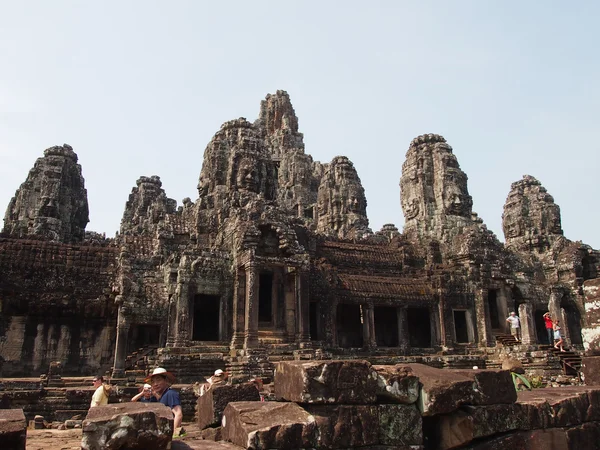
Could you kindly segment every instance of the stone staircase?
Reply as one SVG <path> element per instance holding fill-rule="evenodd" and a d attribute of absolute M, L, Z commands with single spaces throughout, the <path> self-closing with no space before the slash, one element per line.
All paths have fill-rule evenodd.
<path fill-rule="evenodd" d="M 513 335 L 509 334 L 501 333 L 499 333 L 495 335 L 495 339 L 497 344 L 500 344 L 506 347 L 517 345 L 519 345 L 519 343 Z"/>
<path fill-rule="evenodd" d="M 539 346 L 542 347 L 547 347 L 548 349 L 554 356 L 559 358 L 565 375 L 580 376 L 580 373 L 582 365 L 582 359 L 579 353 L 572 349 L 562 352 L 552 346 Z"/>

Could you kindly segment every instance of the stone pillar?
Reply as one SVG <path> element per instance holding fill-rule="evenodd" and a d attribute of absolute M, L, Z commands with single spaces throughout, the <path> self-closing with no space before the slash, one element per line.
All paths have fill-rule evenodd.
<path fill-rule="evenodd" d="M 558 289 L 551 289 L 549 302 L 548 303 L 548 310 L 550 313 L 552 320 L 554 320 L 557 318 L 562 321 L 560 310 L 561 310 L 560 305 L 562 297 L 562 292 Z"/>
<path fill-rule="evenodd" d="M 475 340 L 474 320 L 473 315 L 471 310 L 470 309 L 465 312 L 467 328 L 467 331 L 469 343 L 475 343 L 476 339 Z"/>
<path fill-rule="evenodd" d="M 238 268 L 236 271 L 233 298 L 233 306 L 232 317 L 233 325 L 231 345 L 231 350 L 243 348 L 244 342 L 245 317 L 246 283 L 245 272 Z"/>
<path fill-rule="evenodd" d="M 36 330 L 36 337 L 34 338 L 33 359 L 33 366 L 34 370 L 40 370 L 45 362 L 47 351 L 47 346 L 45 329 L 45 325 L 42 323 L 38 323 Z"/>
<path fill-rule="evenodd" d="M 300 347 L 304 347 L 310 344 L 309 323 L 309 298 L 308 273 L 297 269 L 296 276 L 296 288 L 297 310 L 297 330 L 296 341 Z"/>
<path fill-rule="evenodd" d="M 177 322 L 177 304 L 176 300 L 173 295 L 169 295 L 169 299 L 168 316 L 166 344 L 167 347 L 173 347 L 175 346 Z"/>
<path fill-rule="evenodd" d="M 439 309 L 433 305 L 429 307 L 430 325 L 430 334 L 431 338 L 430 347 L 435 347 L 440 345 L 440 330 L 438 324 L 440 324 L 443 318 L 439 317 Z"/>
<path fill-rule="evenodd" d="M 258 313 L 259 291 L 259 275 L 257 266 L 251 263 L 246 266 L 245 315 L 244 346 L 245 349 L 258 347 Z"/>
<path fill-rule="evenodd" d="M 115 353 L 112 376 L 114 378 L 125 378 L 125 364 L 127 353 L 127 346 L 128 334 L 130 327 L 130 325 L 126 309 L 121 305 L 118 310 L 117 329 L 115 348 Z"/>
<path fill-rule="evenodd" d="M 437 311 L 439 318 L 439 324 L 440 340 L 439 344 L 445 349 L 449 346 L 453 346 L 453 339 L 448 335 L 447 330 L 445 316 L 445 300 L 443 294 L 440 294 L 438 306 Z"/>
<path fill-rule="evenodd" d="M 175 340 L 175 347 L 184 347 L 189 345 L 191 324 L 190 319 L 190 301 L 189 284 L 186 282 L 179 282 L 176 290 L 176 294 L 177 315 L 175 329 L 176 327 Z M 181 275 L 179 280 L 183 281 Z"/>
<path fill-rule="evenodd" d="M 363 321 L 363 347 L 367 349 L 373 349 L 377 347 L 376 340 L 374 318 L 374 310 L 373 305 L 369 304 L 362 305 Z"/>
<path fill-rule="evenodd" d="M 560 319 L 561 335 L 564 341 L 563 347 L 571 347 L 571 342 L 570 331 L 568 325 L 568 318 L 566 310 L 564 308 L 560 308 Z"/>
<path fill-rule="evenodd" d="M 512 297 L 507 294 L 505 289 L 497 289 L 496 292 L 496 301 L 500 324 L 504 332 L 510 335 L 510 324 L 505 320 L 509 315 L 509 310 L 508 299 Z M 518 314 L 519 314 L 519 311 L 514 311 Z"/>
<path fill-rule="evenodd" d="M 398 331 L 398 344 L 399 348 L 405 352 L 410 348 L 410 342 L 408 332 L 407 317 L 407 313 L 406 308 L 398 307 L 397 309 Z"/>
<path fill-rule="evenodd" d="M 489 325 L 488 327 L 489 321 L 486 312 L 486 308 L 487 290 L 483 289 L 477 289 L 475 293 L 475 310 L 477 329 L 477 333 L 479 344 L 479 346 L 488 346 L 491 340 L 491 331 Z"/>
<path fill-rule="evenodd" d="M 519 317 L 520 321 L 521 331 L 521 336 L 522 344 L 529 345 L 537 343 L 536 329 L 535 324 L 533 313 L 533 306 L 528 303 L 520 303 L 517 313 Z"/>

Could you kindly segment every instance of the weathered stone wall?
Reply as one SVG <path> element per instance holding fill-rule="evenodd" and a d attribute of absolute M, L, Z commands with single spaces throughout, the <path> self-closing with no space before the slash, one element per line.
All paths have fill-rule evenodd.
<path fill-rule="evenodd" d="M 114 344 L 114 327 L 116 312 L 110 289 L 116 262 L 116 249 L 110 245 L 100 246 L 72 245 L 53 242 L 2 238 L 0 242 L 0 297 L 2 312 L 0 319 L 0 355 L 4 361 L 2 368 L 4 376 L 46 373 L 50 361 L 57 360 L 62 362 L 66 373 L 91 373 L 109 363 Z"/>

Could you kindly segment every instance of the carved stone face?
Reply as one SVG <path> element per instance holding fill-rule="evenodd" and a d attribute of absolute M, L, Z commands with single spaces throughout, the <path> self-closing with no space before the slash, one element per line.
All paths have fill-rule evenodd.
<path fill-rule="evenodd" d="M 503 226 L 503 231 L 506 238 L 514 238 L 519 237 L 523 235 L 523 228 L 521 223 L 522 221 L 516 218 L 507 217 L 504 221 Z"/>
<path fill-rule="evenodd" d="M 258 193 L 259 183 L 258 173 L 256 169 L 256 165 L 248 158 L 243 158 L 239 165 L 236 179 L 236 183 L 239 190 Z"/>
<path fill-rule="evenodd" d="M 468 196 L 466 192 L 466 183 L 463 184 L 464 176 L 454 169 L 448 169 L 444 177 L 442 197 L 443 199 L 444 213 L 451 215 L 465 216 L 469 213 Z"/>

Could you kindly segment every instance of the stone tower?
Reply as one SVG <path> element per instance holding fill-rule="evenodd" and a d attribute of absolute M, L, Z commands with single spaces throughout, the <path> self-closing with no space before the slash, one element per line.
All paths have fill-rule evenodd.
<path fill-rule="evenodd" d="M 472 199 L 467 190 L 467 175 L 461 170 L 457 160 L 450 147 L 442 136 L 433 134 L 426 134 L 413 139 L 406 154 L 406 159 L 402 167 L 402 174 L 400 182 L 401 192 L 401 205 L 405 218 L 404 233 L 419 240 L 435 239 L 444 242 L 450 242 L 454 236 L 462 232 L 464 226 L 471 223 L 472 207 Z"/>
<path fill-rule="evenodd" d="M 367 203 L 364 190 L 355 168 L 351 161 L 346 156 L 336 156 L 326 168 L 319 187 L 317 203 L 317 232 L 343 239 L 351 239 L 362 238 L 371 233 L 366 212 Z"/>
<path fill-rule="evenodd" d="M 89 220 L 87 193 L 77 155 L 68 144 L 45 149 L 43 157 L 37 159 L 26 180 L 19 188 L 10 202 L 5 215 L 3 232 L 15 237 L 35 236 L 59 242 L 79 242 L 84 239 L 86 226 Z"/>
<path fill-rule="evenodd" d="M 149 177 L 143 176 L 136 181 L 136 185 L 129 196 L 121 223 L 121 234 L 141 234 L 154 231 L 154 226 L 168 214 L 175 213 L 176 201 L 167 197 L 165 192 L 162 188 L 162 183 L 159 176 L 153 176 Z"/>
<path fill-rule="evenodd" d="M 503 230 L 507 247 L 516 250 L 523 250 L 543 252 L 549 249 L 556 240 L 563 237 L 563 231 L 561 227 L 561 220 L 560 209 L 552 197 L 537 179 L 529 175 L 524 175 L 522 179 L 513 183 L 505 204 L 502 219 Z"/>

